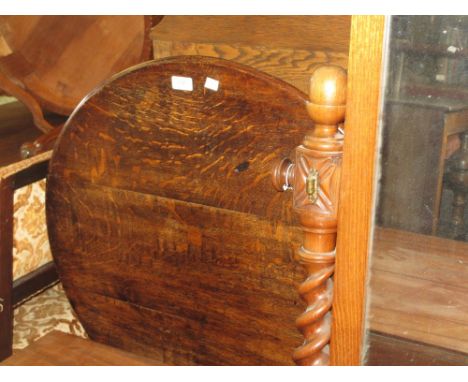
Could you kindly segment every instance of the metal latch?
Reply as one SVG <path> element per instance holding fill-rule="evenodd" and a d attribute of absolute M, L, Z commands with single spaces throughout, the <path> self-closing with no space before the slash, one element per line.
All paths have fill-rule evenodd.
<path fill-rule="evenodd" d="M 318 175 L 318 171 L 316 169 L 312 168 L 313 169 L 310 169 L 309 173 L 306 179 L 306 193 L 310 202 L 315 203 L 318 197 L 319 179 Z"/>

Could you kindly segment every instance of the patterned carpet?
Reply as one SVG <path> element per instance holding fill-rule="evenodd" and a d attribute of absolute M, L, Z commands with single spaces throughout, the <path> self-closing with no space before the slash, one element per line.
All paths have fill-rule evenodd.
<path fill-rule="evenodd" d="M 13 349 L 21 349 L 26 347 L 30 344 L 53 330 L 56 330 L 86 338 L 86 333 L 77 318 L 66 296 L 61 284 L 57 284 L 38 295 L 27 301 L 15 309 L 14 314 L 14 322 L 13 345 Z"/>

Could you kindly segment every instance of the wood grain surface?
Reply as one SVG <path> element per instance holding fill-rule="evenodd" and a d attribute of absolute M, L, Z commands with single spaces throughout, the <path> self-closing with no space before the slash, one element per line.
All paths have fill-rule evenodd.
<path fill-rule="evenodd" d="M 293 259 L 295 251 L 302 241 L 289 196 L 276 193 L 271 185 L 270 172 L 274 160 L 288 155 L 300 142 L 312 123 L 305 107 L 306 95 L 286 83 L 250 68 L 224 60 L 202 57 L 178 57 L 149 63 L 119 76 L 97 91 L 74 114 L 65 127 L 51 161 L 47 195 L 47 216 L 51 247 L 65 290 L 86 330 L 95 340 L 148 356 L 169 364 L 292 364 L 292 351 L 302 340 L 293 323 L 303 308 L 295 289 L 305 273 Z M 171 79 L 175 75 L 193 79 L 193 92 L 173 89 Z M 217 92 L 204 86 L 207 77 L 220 82 Z"/>
<path fill-rule="evenodd" d="M 387 335 L 380 333 L 372 332 L 368 335 L 367 346 L 371 349 L 367 353 L 365 360 L 365 365 L 374 366 L 464 366 L 468 365 L 468 355 L 425 344 Z"/>
<path fill-rule="evenodd" d="M 152 30 L 154 57 L 160 58 L 178 55 L 202 55 L 223 58 L 245 64 L 282 79 L 303 91 L 308 92 L 310 75 L 319 64 L 336 64 L 346 69 L 348 58 L 350 22 L 349 16 L 207 16 L 166 16 L 160 24 Z"/>
<path fill-rule="evenodd" d="M 368 329 L 468 354 L 468 288 L 465 283 L 468 278 L 468 245 L 462 242 L 397 230 L 377 228 L 375 232 L 370 272 L 368 320 Z M 369 357 L 373 357 L 373 347 L 367 351 Z"/>
<path fill-rule="evenodd" d="M 151 36 L 152 40 L 175 41 L 191 41 L 199 43 L 207 43 L 220 42 L 254 46 L 267 46 L 277 48 L 290 48 L 314 51 L 325 51 L 348 52 L 351 20 L 351 16 L 165 16 L 158 26 L 152 30 Z"/>
<path fill-rule="evenodd" d="M 14 83 L 23 89 L 39 102 L 44 109 L 68 116 L 84 96 L 106 78 L 115 73 L 150 58 L 150 44 L 144 42 L 150 27 L 150 18 L 141 16 L 0 16 L 0 71 Z"/>
<path fill-rule="evenodd" d="M 334 300 L 333 308 L 334 316 L 331 343 L 331 363 L 337 365 L 359 365 L 361 361 L 361 352 L 364 330 L 365 291 L 368 263 L 367 263 L 373 204 L 377 130 L 379 121 L 383 43 L 385 16 L 353 16 L 351 25 L 350 52 L 348 71 L 348 86 L 345 128 L 345 134 L 340 201 L 336 258 Z"/>
<path fill-rule="evenodd" d="M 307 308 L 296 321 L 296 325 L 306 339 L 294 352 L 293 359 L 298 365 L 309 366 L 322 366 L 329 365 L 329 347 L 332 317 L 333 287 L 332 277 L 334 270 L 337 223 L 337 216 L 343 142 L 344 136 L 338 131 L 344 120 L 346 105 L 346 72 L 342 67 L 324 65 L 315 70 L 310 80 L 309 102 L 306 109 L 314 123 L 314 128 L 307 132 L 301 145 L 296 148 L 294 161 L 288 158 L 280 158 L 272 172 L 272 179 L 275 189 L 279 191 L 293 190 L 293 207 L 298 216 L 304 235 L 303 243 L 296 254 L 296 259 L 307 271 L 307 278 L 298 286 L 298 292 L 307 304 Z"/>
<path fill-rule="evenodd" d="M 24 349 L 16 350 L 12 357 L 0 363 L 0 366 L 161 366 L 153 360 L 136 355 L 92 341 L 83 339 L 75 336 L 57 331 L 53 331 Z"/>
<path fill-rule="evenodd" d="M 170 41 L 154 40 L 153 45 L 155 59 L 179 55 L 201 55 L 226 59 L 238 62 L 255 68 L 264 72 L 282 79 L 303 91 L 307 93 L 309 86 L 309 80 L 313 71 L 318 65 L 332 63 L 343 67 L 347 67 L 348 56 L 347 52 L 319 51 L 312 51 L 300 49 L 283 48 L 222 43 L 205 43 Z"/>

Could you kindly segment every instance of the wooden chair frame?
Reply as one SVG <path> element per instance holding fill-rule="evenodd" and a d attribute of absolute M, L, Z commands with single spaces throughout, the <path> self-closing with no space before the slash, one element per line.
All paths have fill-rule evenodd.
<path fill-rule="evenodd" d="M 49 152 L 22 162 L 19 169 L 4 177 L 0 178 L 0 360 L 7 358 L 12 354 L 13 332 L 13 310 L 15 306 L 36 293 L 58 282 L 58 276 L 53 262 L 49 262 L 36 270 L 14 281 L 13 279 L 13 202 L 15 190 L 37 181 L 46 177 L 48 169 Z"/>

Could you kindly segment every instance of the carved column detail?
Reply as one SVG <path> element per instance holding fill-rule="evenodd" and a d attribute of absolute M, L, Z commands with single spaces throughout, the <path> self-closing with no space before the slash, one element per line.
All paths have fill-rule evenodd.
<path fill-rule="evenodd" d="M 279 191 L 293 189 L 293 207 L 298 216 L 304 235 L 303 244 L 296 254 L 296 259 L 306 268 L 308 277 L 298 288 L 298 292 L 307 305 L 306 311 L 296 319 L 296 325 L 305 337 L 304 343 L 293 352 L 293 359 L 299 365 L 328 365 L 329 361 L 328 345 L 330 341 L 332 299 L 333 295 L 333 285 L 332 276 L 334 271 L 338 202 L 343 144 L 343 136 L 341 126 L 344 119 L 346 98 L 346 73 L 340 66 L 319 66 L 311 76 L 310 99 L 306 106 L 312 120 L 311 129 L 306 133 L 303 143 L 295 149 L 295 163 L 285 157 L 274 167 L 272 175 L 274 187 Z"/>

